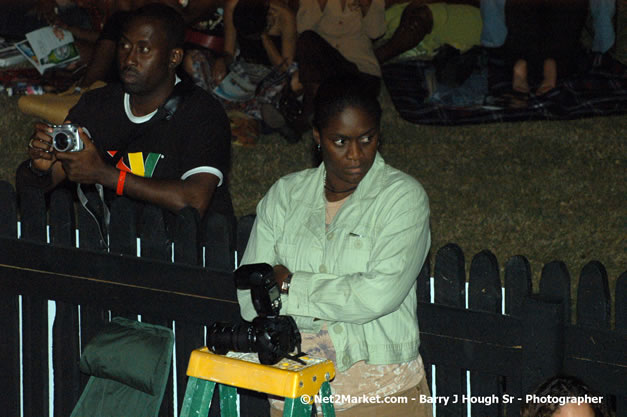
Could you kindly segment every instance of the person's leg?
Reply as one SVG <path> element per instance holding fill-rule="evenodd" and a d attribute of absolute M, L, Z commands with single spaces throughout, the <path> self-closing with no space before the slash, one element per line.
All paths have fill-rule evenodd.
<path fill-rule="evenodd" d="M 375 55 L 381 64 L 418 45 L 424 38 L 428 34 L 433 30 L 433 17 L 430 9 L 426 6 L 414 1 L 407 6 L 404 10 L 398 27 L 390 39 L 384 44 L 378 47 L 375 51 Z"/>
<path fill-rule="evenodd" d="M 523 93 L 529 93 L 530 90 L 528 81 L 527 70 L 527 61 L 523 59 L 518 59 L 513 67 L 512 86 L 512 90 Z"/>
<path fill-rule="evenodd" d="M 182 67 L 187 74 L 192 78 L 195 84 L 207 91 L 211 91 L 215 87 L 211 72 L 211 64 L 207 54 L 197 49 L 190 49 L 185 52 L 185 54 Z"/>
<path fill-rule="evenodd" d="M 543 95 L 552 90 L 556 87 L 557 81 L 557 65 L 555 59 L 551 58 L 544 59 L 543 68 L 543 78 L 535 94 L 539 96 Z"/>
<path fill-rule="evenodd" d="M 571 74 L 577 70 L 577 59 L 581 51 L 579 39 L 587 16 L 588 4 L 587 0 L 545 0 L 543 7 L 543 26 L 544 40 L 540 50 L 545 61 L 542 85 L 551 85 L 550 77 L 559 78 Z"/>
<path fill-rule="evenodd" d="M 298 79 L 303 88 L 304 93 L 303 102 L 303 121 L 308 123 L 308 119 L 313 112 L 313 100 L 321 83 L 328 78 L 346 75 L 355 75 L 359 74 L 359 70 L 355 64 L 347 60 L 342 54 L 319 35 L 312 31 L 305 31 L 299 35 L 296 47 L 296 55 L 295 59 L 298 64 Z"/>
<path fill-rule="evenodd" d="M 430 396 L 430 392 L 426 378 L 424 376 L 421 381 L 417 386 L 406 391 L 387 396 L 388 400 L 385 400 L 381 403 L 360 404 L 340 412 L 336 412 L 337 417 L 397 417 L 401 416 L 406 417 L 433 417 L 432 405 L 424 400 Z"/>
<path fill-rule="evenodd" d="M 539 0 L 507 0 L 505 7 L 506 19 L 508 31 L 506 41 L 503 47 L 504 58 L 507 67 L 512 69 L 513 73 L 512 80 L 512 89 L 519 91 L 517 88 L 524 84 L 521 76 L 523 71 L 525 74 L 525 79 L 528 80 L 531 74 L 539 72 L 542 61 L 537 55 L 538 45 L 541 45 L 543 34 L 541 33 L 539 23 L 540 5 Z M 526 66 L 518 61 L 523 60 L 526 62 Z M 513 71 L 518 70 L 518 77 Z"/>

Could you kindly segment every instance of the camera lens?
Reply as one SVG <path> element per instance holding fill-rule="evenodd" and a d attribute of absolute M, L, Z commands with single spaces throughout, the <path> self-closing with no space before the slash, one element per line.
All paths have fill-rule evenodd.
<path fill-rule="evenodd" d="M 256 338 L 252 326 L 244 324 L 231 326 L 225 323 L 215 323 L 208 329 L 207 336 L 207 345 L 212 352 L 219 354 L 225 354 L 229 351 L 244 352 L 251 352 L 255 351 L 255 342 Z"/>
<path fill-rule="evenodd" d="M 64 133 L 63 132 L 59 132 L 54 136 L 53 141 L 53 146 L 57 151 L 61 152 L 65 152 L 71 148 L 71 141 L 69 137 Z"/>

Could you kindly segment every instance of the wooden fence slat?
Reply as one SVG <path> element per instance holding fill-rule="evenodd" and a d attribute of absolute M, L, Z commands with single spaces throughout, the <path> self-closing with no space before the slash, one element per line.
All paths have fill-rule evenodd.
<path fill-rule="evenodd" d="M 170 417 L 174 416 L 175 405 L 173 399 L 173 373 L 174 359 L 171 365 L 167 383 L 158 416 L 161 417 Z M 173 321 L 152 315 L 142 314 L 141 321 L 147 323 L 158 325 L 172 329 L 173 327 Z"/>
<path fill-rule="evenodd" d="M 522 319 L 509 316 L 462 309 L 436 304 L 418 302 L 418 314 L 420 325 L 421 348 L 425 350 L 438 366 L 442 364 L 459 369 L 482 370 L 499 375 L 514 376 L 520 375 L 522 344 Z"/>
<path fill-rule="evenodd" d="M 57 302 L 55 319 L 53 327 L 53 359 L 54 381 L 54 417 L 66 417 L 70 415 L 77 402 L 81 392 L 81 379 L 79 367 L 80 352 L 79 341 L 79 323 L 78 306 L 66 303 Z"/>
<path fill-rule="evenodd" d="M 57 188 L 51 194 L 50 199 L 49 216 L 50 238 L 50 243 L 57 246 L 75 247 L 75 227 L 74 204 L 72 196 L 68 189 L 64 188 Z"/>
<path fill-rule="evenodd" d="M 576 325 L 609 329 L 611 317 L 611 302 L 608 278 L 605 268 L 599 261 L 592 261 L 585 265 L 581 272 L 577 292 L 577 308 L 576 312 L 577 318 Z"/>
<path fill-rule="evenodd" d="M 449 243 L 437 251 L 434 269 L 435 302 L 441 304 L 453 306 L 464 307 L 465 303 L 464 299 L 466 275 L 465 274 L 465 260 L 463 252 L 459 246 L 453 243 Z"/>
<path fill-rule="evenodd" d="M 198 226 L 200 221 L 198 211 L 191 207 L 185 207 L 174 216 L 173 225 L 171 229 L 170 237 L 174 243 L 174 261 L 178 263 L 185 263 L 193 265 L 199 264 Z"/>
<path fill-rule="evenodd" d="M 239 218 L 237 222 L 236 231 L 236 249 L 238 253 L 238 260 L 241 261 L 245 251 L 252 228 L 256 217 L 253 213 Z"/>
<path fill-rule="evenodd" d="M 48 343 L 47 321 L 48 314 L 47 300 L 38 296 L 31 295 L 22 297 L 22 310 L 23 324 L 22 328 L 23 342 L 22 360 L 23 380 L 24 417 L 33 417 L 48 415 L 48 357 L 47 353 Z M 21 238 L 25 240 L 46 243 L 46 205 L 43 191 L 32 187 L 24 187 L 19 192 L 21 220 Z"/>
<path fill-rule="evenodd" d="M 0 404 L 2 404 L 2 413 L 11 416 L 20 416 L 20 362 L 19 339 L 19 302 L 17 296 L 10 294 L 5 294 L 0 291 L 0 334 L 2 334 L 2 340 L 0 344 L 0 382 Z"/>
<path fill-rule="evenodd" d="M 597 391 L 613 394 L 622 394 L 627 393 L 627 348 L 627 332 L 616 331 L 600 328 L 592 328 L 575 325 L 569 325 L 565 327 L 564 338 L 564 373 L 578 377 L 586 382 Z"/>
<path fill-rule="evenodd" d="M 111 253 L 121 254 L 133 256 L 137 255 L 137 208 L 132 200 L 125 197 L 117 197 L 110 203 L 111 216 L 109 230 L 109 249 Z"/>
<path fill-rule="evenodd" d="M 153 205 L 144 205 L 140 218 L 139 231 L 141 246 L 141 257 L 149 259 L 170 260 L 171 258 L 169 247 L 169 243 L 166 232 L 162 209 Z"/>
<path fill-rule="evenodd" d="M 500 281 L 498 261 L 493 253 L 487 250 L 484 250 L 474 256 L 471 262 L 469 281 L 469 308 L 481 311 L 500 313 L 502 308 L 501 281 Z"/>
<path fill-rule="evenodd" d="M 91 339 L 100 331 L 109 320 L 109 315 L 108 311 L 93 305 L 84 304 L 80 306 L 80 351 L 82 352 Z M 80 391 L 82 392 L 90 376 L 80 373 L 81 385 Z"/>
<path fill-rule="evenodd" d="M 616 331 L 627 332 L 627 270 L 619 276 L 616 283 L 615 294 L 615 325 Z M 621 396 L 617 396 L 616 401 L 616 416 L 622 416 L 627 415 L 627 393 Z"/>
<path fill-rule="evenodd" d="M 175 322 L 176 346 L 177 378 L 176 384 L 177 384 L 178 399 L 177 410 L 181 409 L 187 384 L 187 377 L 186 373 L 190 355 L 193 350 L 205 345 L 204 338 L 204 327 L 200 325 L 181 322 Z"/>
<path fill-rule="evenodd" d="M 17 196 L 13 187 L 11 184 L 5 181 L 0 181 L 0 236 L 10 238 L 17 238 Z"/>
<path fill-rule="evenodd" d="M 232 272 L 234 268 L 234 262 L 232 249 L 233 243 L 233 232 L 232 225 L 227 217 L 219 213 L 212 212 L 208 212 L 203 221 L 202 240 L 202 244 L 205 248 L 205 266 L 215 270 L 227 272 Z"/>
<path fill-rule="evenodd" d="M 75 305 L 57 301 L 55 320 L 53 326 L 53 344 L 54 396 L 54 417 L 64 417 L 70 415 L 80 395 L 81 385 L 81 378 L 78 366 L 80 356 L 78 307 Z M 51 245 L 70 247 L 75 246 L 75 223 L 73 198 L 68 188 L 58 188 L 51 193 L 49 210 L 50 236 Z"/>
<path fill-rule="evenodd" d="M 46 416 L 49 412 L 48 367 L 48 307 L 46 299 L 36 296 L 23 297 L 22 310 L 23 323 L 22 330 L 23 349 L 22 353 L 23 363 L 23 383 L 24 417 L 30 417 Z"/>
<path fill-rule="evenodd" d="M 418 301 L 429 302 L 430 300 L 430 279 L 431 275 L 430 270 L 430 258 L 431 257 L 427 256 L 417 278 L 417 297 Z"/>
<path fill-rule="evenodd" d="M 564 339 L 563 329 L 564 323 L 563 302 L 556 299 L 533 295 L 525 298 L 523 309 L 523 325 L 522 337 L 523 361 L 522 384 L 524 393 L 529 393 L 538 385 L 545 380 L 560 373 L 562 367 Z"/>
<path fill-rule="evenodd" d="M 46 206 L 44 192 L 40 189 L 29 187 L 23 187 L 19 193 L 21 221 L 21 238 L 27 240 L 46 243 Z"/>
<path fill-rule="evenodd" d="M 532 293 L 532 288 L 531 269 L 528 260 L 523 256 L 514 256 L 506 262 L 505 271 L 504 283 L 505 291 L 505 312 L 510 315 L 518 317 L 522 316 L 522 309 L 524 298 Z"/>
<path fill-rule="evenodd" d="M 494 254 L 487 249 L 474 256 L 471 262 L 468 291 L 468 304 L 470 309 L 500 314 L 502 306 L 501 283 L 498 262 Z M 487 398 L 495 394 L 500 398 L 504 392 L 500 376 L 477 371 L 471 371 L 471 390 L 473 398 Z M 489 405 L 479 402 L 471 405 L 471 414 L 487 417 L 496 416 L 502 414 L 502 405 L 499 401 L 494 404 Z M 493 330 L 486 328 L 486 333 Z"/>
<path fill-rule="evenodd" d="M 18 295 L 0 293 L 0 333 L 4 339 L 0 343 L 0 387 L 0 402 L 3 412 L 7 415 L 20 416 L 20 363 L 19 340 L 19 306 Z M 12 185 L 5 181 L 0 181 L 0 236 L 13 239 L 17 238 L 17 197 Z"/>
<path fill-rule="evenodd" d="M 117 196 L 110 204 L 110 208 L 111 216 L 109 228 L 109 249 L 110 253 L 131 256 L 136 256 L 137 252 L 137 208 L 134 201 L 123 196 Z M 132 320 L 137 320 L 137 312 L 125 311 L 111 311 L 111 317 L 120 316 Z"/>
<path fill-rule="evenodd" d="M 428 255 L 425 260 L 423 265 L 417 278 L 417 301 L 426 303 L 430 303 L 430 279 L 431 275 L 430 260 L 430 256 Z M 428 386 L 432 388 L 432 366 L 425 364 L 425 378 L 427 378 Z M 424 362 L 425 355 L 423 353 L 422 343 L 421 345 L 420 351 Z M 418 325 L 420 330 L 420 319 Z"/>
<path fill-rule="evenodd" d="M 506 262 L 504 282 L 505 290 L 505 310 L 506 314 L 516 317 L 523 317 L 523 306 L 525 297 L 532 293 L 532 286 L 531 269 L 528 260 L 523 256 L 514 256 Z M 505 379 L 505 393 L 518 399 L 523 394 L 522 389 L 522 384 L 520 378 L 513 378 L 509 377 Z M 520 415 L 521 402 L 516 400 L 505 406 L 507 415 L 512 414 L 516 416 Z"/>
<path fill-rule="evenodd" d="M 566 266 L 562 261 L 554 261 L 545 264 L 542 270 L 539 287 L 539 295 L 562 300 L 563 306 L 564 323 L 571 323 L 571 286 L 570 275 Z"/>
<path fill-rule="evenodd" d="M 79 231 L 79 247 L 83 249 L 98 250 L 103 250 L 106 248 L 101 239 L 98 224 L 82 205 L 78 204 L 77 207 L 77 227 Z M 93 201 L 97 202 L 100 201 L 98 194 L 94 191 L 87 191 L 85 194 L 89 201 Z M 102 205 L 98 204 L 99 208 Z"/>
<path fill-rule="evenodd" d="M 457 244 L 448 244 L 437 251 L 434 269 L 434 298 L 436 303 L 464 308 L 465 278 L 465 264 L 463 251 Z M 443 396 L 447 398 L 462 398 L 466 393 L 466 371 L 456 367 L 451 367 L 439 364 L 436 368 L 436 392 L 438 396 Z M 460 416 L 465 407 L 459 402 L 443 407 L 437 407 L 437 416 Z M 425 355 L 425 365 L 430 367 L 434 362 L 430 355 Z"/>
<path fill-rule="evenodd" d="M 615 321 L 616 329 L 624 330 L 627 331 L 627 271 L 621 274 L 617 280 L 616 284 L 615 293 Z"/>

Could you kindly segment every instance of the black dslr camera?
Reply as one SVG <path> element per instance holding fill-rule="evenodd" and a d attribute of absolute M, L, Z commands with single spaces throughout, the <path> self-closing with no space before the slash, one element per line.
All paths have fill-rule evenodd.
<path fill-rule="evenodd" d="M 234 325 L 216 322 L 208 329 L 207 340 L 208 347 L 212 352 L 223 355 L 230 351 L 258 353 L 260 364 L 273 365 L 283 358 L 295 359 L 289 354 L 298 348 L 298 357 L 301 353 L 301 337 L 295 322 L 292 317 L 279 315 L 281 307 L 280 291 L 273 274 L 273 269 L 269 264 L 261 263 L 245 265 L 237 269 L 234 273 L 235 284 L 238 289 L 250 290 L 254 307 L 258 315 L 253 321 Z"/>

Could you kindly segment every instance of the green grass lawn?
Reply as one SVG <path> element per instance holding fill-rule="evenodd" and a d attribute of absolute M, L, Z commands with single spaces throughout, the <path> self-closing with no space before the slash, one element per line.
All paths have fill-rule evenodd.
<path fill-rule="evenodd" d="M 382 154 L 388 163 L 416 177 L 425 187 L 431 203 L 432 255 L 446 243 L 456 242 L 466 253 L 467 270 L 473 255 L 484 249 L 492 250 L 502 267 L 511 256 L 524 254 L 530 261 L 536 290 L 542 264 L 561 259 L 568 266 L 574 286 L 582 267 L 591 260 L 598 260 L 607 268 L 612 294 L 618 276 L 627 269 L 627 147 L 626 142 L 627 116 L 602 117 L 568 121 L 546 121 L 490 124 L 452 127 L 414 125 L 400 119 L 384 90 L 382 101 L 384 108 Z M 276 135 L 263 136 L 255 147 L 234 146 L 230 185 L 237 216 L 254 213 L 256 204 L 273 182 L 283 175 L 312 165 L 313 140 L 309 133 L 299 144 L 290 145 Z M 0 142 L 1 150 L 0 179 L 13 182 L 15 168 L 26 156 L 26 145 L 32 130 L 33 118 L 18 114 L 16 99 L 0 95 Z"/>

